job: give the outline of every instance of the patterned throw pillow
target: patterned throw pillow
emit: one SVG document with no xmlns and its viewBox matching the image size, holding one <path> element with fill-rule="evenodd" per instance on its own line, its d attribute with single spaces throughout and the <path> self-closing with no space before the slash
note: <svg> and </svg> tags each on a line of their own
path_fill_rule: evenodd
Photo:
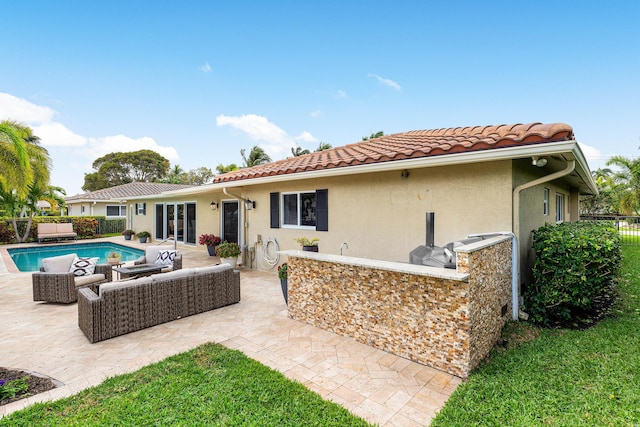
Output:
<svg viewBox="0 0 640 427">
<path fill-rule="evenodd" d="M 176 251 L 174 250 L 166 250 L 162 251 L 159 251 L 156 259 L 155 264 L 158 264 L 167 266 L 172 265 L 176 256 Z"/>
<path fill-rule="evenodd" d="M 76 276 L 86 276 L 94 274 L 98 258 L 82 258 L 76 257 L 71 266 L 69 271 L 73 273 Z"/>
</svg>

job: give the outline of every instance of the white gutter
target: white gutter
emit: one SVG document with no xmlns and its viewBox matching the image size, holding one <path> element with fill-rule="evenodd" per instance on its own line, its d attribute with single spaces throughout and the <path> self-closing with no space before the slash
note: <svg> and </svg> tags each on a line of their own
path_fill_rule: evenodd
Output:
<svg viewBox="0 0 640 427">
<path fill-rule="evenodd" d="M 566 167 L 562 170 L 536 179 L 518 186 L 513 191 L 513 228 L 514 236 L 519 235 L 520 211 L 519 207 L 520 203 L 520 192 L 528 188 L 544 183 L 555 180 L 564 176 L 568 175 L 574 171 L 576 162 L 575 160 L 569 160 Z M 519 281 L 517 277 L 517 281 L 515 290 L 512 290 L 512 299 L 513 303 L 512 316 L 513 320 L 517 320 L 518 318 L 519 295 L 517 287 Z"/>
</svg>

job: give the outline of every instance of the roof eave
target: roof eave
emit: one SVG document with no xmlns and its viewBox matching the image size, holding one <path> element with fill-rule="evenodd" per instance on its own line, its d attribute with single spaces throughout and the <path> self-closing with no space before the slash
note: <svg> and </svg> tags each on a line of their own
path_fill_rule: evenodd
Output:
<svg viewBox="0 0 640 427">
<path fill-rule="evenodd" d="M 361 165 L 334 168 L 269 176 L 258 177 L 211 184 L 207 184 L 196 187 L 165 192 L 151 197 L 147 196 L 146 199 L 154 199 L 163 197 L 209 193 L 213 191 L 219 191 L 225 188 L 232 188 L 289 181 L 331 177 L 409 169 L 444 166 L 515 159 L 533 156 L 546 156 L 562 154 L 569 154 L 576 159 L 577 164 L 576 168 L 578 173 L 588 189 L 597 195 L 597 188 L 582 152 L 575 140 L 556 142 L 478 151 L 391 161 Z"/>
</svg>

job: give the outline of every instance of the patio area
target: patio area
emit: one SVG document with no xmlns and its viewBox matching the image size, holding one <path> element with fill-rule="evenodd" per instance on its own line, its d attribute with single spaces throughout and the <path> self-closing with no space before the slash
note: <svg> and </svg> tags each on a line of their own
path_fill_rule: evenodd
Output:
<svg viewBox="0 0 640 427">
<path fill-rule="evenodd" d="M 457 377 L 425 366 L 289 318 L 275 273 L 265 273 L 245 268 L 241 268 L 241 303 L 149 328 L 91 345 L 77 326 L 77 303 L 67 304 L 37 303 L 32 300 L 31 273 L 20 273 L 15 271 L 4 246 L 0 248 L 0 321 L 3 326 L 0 336 L 0 366 L 31 371 L 52 377 L 65 385 L 48 392 L 0 407 L 0 416 L 13 412 L 35 402 L 57 399 L 101 383 L 105 378 L 128 372 L 207 342 L 215 342 L 236 349 L 293 379 L 373 423 L 388 426 L 426 426 L 462 380 Z M 184 267 L 208 266 L 218 259 L 209 257 L 206 252 L 180 246 Z M 104 240 L 124 243 L 121 236 Z M 135 241 L 126 244 L 141 248 L 146 246 Z"/>
</svg>

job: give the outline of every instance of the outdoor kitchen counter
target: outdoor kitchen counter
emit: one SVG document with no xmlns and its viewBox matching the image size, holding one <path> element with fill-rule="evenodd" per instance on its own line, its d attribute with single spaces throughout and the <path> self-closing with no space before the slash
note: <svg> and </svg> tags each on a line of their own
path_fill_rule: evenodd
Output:
<svg viewBox="0 0 640 427">
<path fill-rule="evenodd" d="M 470 276 L 468 273 L 460 273 L 453 269 L 449 269 L 397 262 L 354 257 L 323 253 L 295 250 L 278 251 L 279 254 L 288 256 L 326 262 L 336 263 L 360 267 L 364 267 L 417 275 L 426 276 L 458 281 L 467 281 Z"/>
</svg>

